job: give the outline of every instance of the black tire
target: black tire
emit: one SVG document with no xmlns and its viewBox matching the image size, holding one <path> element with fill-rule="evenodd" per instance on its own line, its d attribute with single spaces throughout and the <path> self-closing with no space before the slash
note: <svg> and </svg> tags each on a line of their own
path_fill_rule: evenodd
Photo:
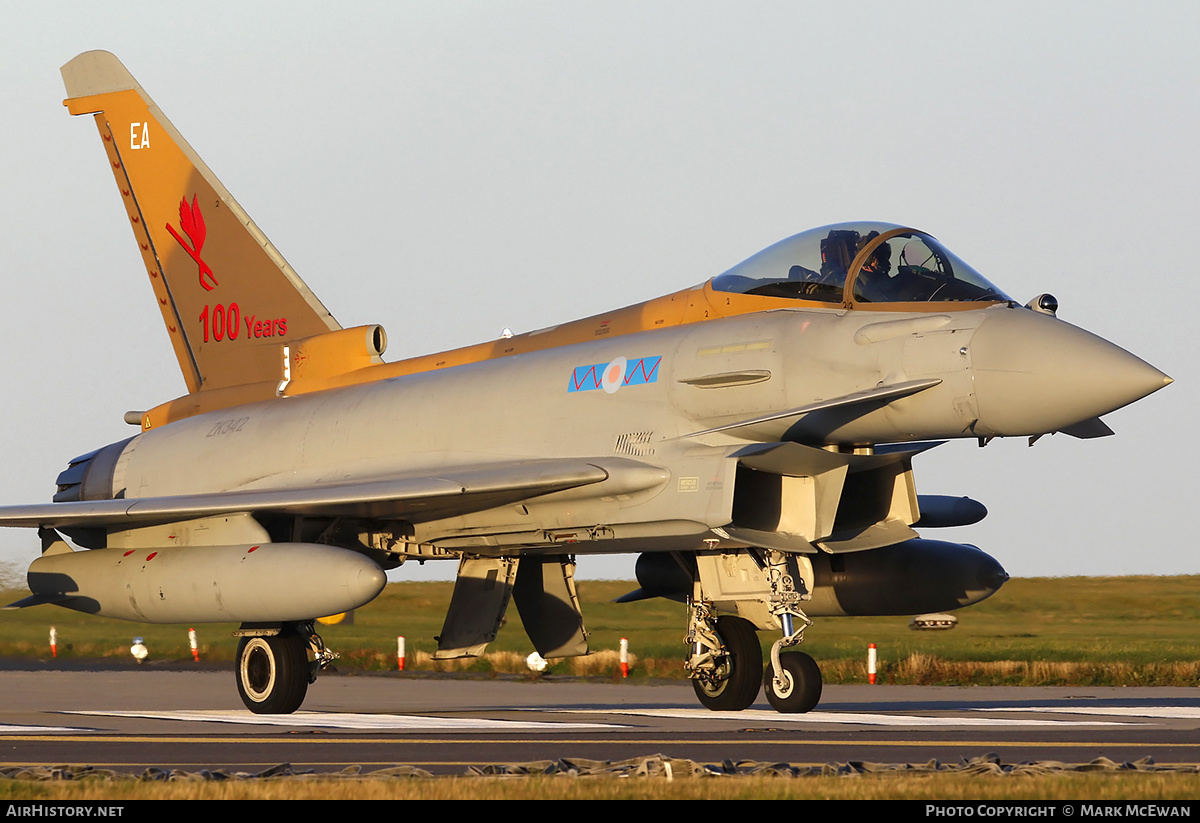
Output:
<svg viewBox="0 0 1200 823">
<path fill-rule="evenodd" d="M 761 683 L 762 653 L 755 627 L 745 619 L 729 616 L 718 617 L 716 628 L 725 650 L 724 678 L 714 684 L 694 679 L 692 683 L 699 702 L 705 707 L 714 711 L 741 711 L 753 704 L 758 695 Z"/>
<path fill-rule="evenodd" d="M 822 679 L 818 665 L 812 657 L 802 652 L 792 652 L 780 654 L 781 665 L 786 686 L 779 691 L 775 690 L 773 665 L 768 665 L 763 681 L 768 701 L 775 710 L 782 713 L 805 713 L 811 711 L 819 702 L 822 690 Z"/>
<path fill-rule="evenodd" d="M 267 637 L 242 637 L 239 643 L 236 662 L 236 673 L 239 694 L 246 707 L 255 714 L 289 714 L 296 711 L 304 701 L 309 680 L 305 640 L 298 634 L 293 632 Z"/>
</svg>

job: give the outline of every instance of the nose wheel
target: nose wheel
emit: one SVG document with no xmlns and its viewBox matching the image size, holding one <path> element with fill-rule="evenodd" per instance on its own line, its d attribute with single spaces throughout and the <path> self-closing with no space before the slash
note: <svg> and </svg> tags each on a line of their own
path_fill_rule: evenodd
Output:
<svg viewBox="0 0 1200 823">
<path fill-rule="evenodd" d="M 801 651 L 779 654 L 780 667 L 777 673 L 773 664 L 768 664 L 764 678 L 764 686 L 768 701 L 775 710 L 782 713 L 805 713 L 811 711 L 819 702 L 822 690 L 822 679 L 818 665 L 812 657 Z"/>
</svg>

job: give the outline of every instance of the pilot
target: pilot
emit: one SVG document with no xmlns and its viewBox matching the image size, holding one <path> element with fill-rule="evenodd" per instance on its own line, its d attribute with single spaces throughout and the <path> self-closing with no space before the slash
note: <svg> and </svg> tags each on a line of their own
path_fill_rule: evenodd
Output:
<svg viewBox="0 0 1200 823">
<path fill-rule="evenodd" d="M 862 243 L 859 232 L 851 230 L 831 230 L 826 238 L 821 241 L 821 274 L 823 282 L 840 286 L 844 284 L 849 266 Z"/>
<path fill-rule="evenodd" d="M 892 300 L 893 283 L 891 275 L 891 249 L 889 243 L 883 242 L 875 249 L 862 264 L 854 283 L 854 298 L 863 302 L 886 302 Z M 858 243 L 859 252 L 879 236 L 878 232 L 873 231 Z"/>
</svg>

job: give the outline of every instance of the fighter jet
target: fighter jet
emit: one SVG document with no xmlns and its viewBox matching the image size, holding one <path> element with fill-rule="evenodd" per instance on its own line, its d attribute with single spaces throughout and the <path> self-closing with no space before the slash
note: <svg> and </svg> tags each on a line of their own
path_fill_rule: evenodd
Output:
<svg viewBox="0 0 1200 823">
<path fill-rule="evenodd" d="M 628 308 L 438 354 L 385 363 L 382 326 L 341 327 L 117 59 L 99 51 L 81 54 L 62 68 L 71 115 L 93 115 L 188 394 L 125 417 L 138 433 L 69 460 L 50 503 L 0 508 L 0 526 L 38 528 L 44 553 L 29 566 L 26 606 L 45 603 L 136 622 L 239 622 L 236 679 L 241 699 L 253 713 L 292 713 L 331 654 L 314 629 L 314 618 L 363 606 L 383 590 L 386 572 L 413 561 L 454 561 L 458 574 L 436 656 L 478 656 L 495 636 L 511 597 L 533 644 L 546 659 L 588 653 L 574 577 L 578 555 L 636 552 L 639 589 L 624 598 L 667 597 L 687 603 L 686 668 L 701 704 L 715 710 L 743 710 L 764 690 L 779 712 L 808 712 L 821 698 L 820 667 L 797 648 L 815 616 L 912 615 L 956 609 L 990 596 L 1008 578 L 998 562 L 975 547 L 919 537 L 917 529 L 971 524 L 987 514 L 973 499 L 918 495 L 912 469 L 914 456 L 948 439 L 1112 434 L 1100 417 L 1163 387 L 1171 378 L 1121 348 L 1057 318 L 1050 294 L 1020 305 L 923 230 L 884 223 L 849 223 L 798 233 L 704 283 Z M 758 631 L 774 636 L 765 671 Z"/>
</svg>

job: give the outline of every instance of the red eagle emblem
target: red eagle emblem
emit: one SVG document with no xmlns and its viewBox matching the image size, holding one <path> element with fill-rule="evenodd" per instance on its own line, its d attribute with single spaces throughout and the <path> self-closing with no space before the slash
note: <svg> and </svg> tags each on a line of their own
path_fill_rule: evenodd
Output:
<svg viewBox="0 0 1200 823">
<path fill-rule="evenodd" d="M 198 265 L 200 285 L 206 290 L 211 291 L 219 284 L 209 266 L 202 260 L 200 255 L 206 236 L 206 227 L 195 194 L 190 208 L 185 198 L 181 199 L 179 210 L 181 229 L 191 241 L 190 247 L 168 221 L 166 228 Z"/>
</svg>

